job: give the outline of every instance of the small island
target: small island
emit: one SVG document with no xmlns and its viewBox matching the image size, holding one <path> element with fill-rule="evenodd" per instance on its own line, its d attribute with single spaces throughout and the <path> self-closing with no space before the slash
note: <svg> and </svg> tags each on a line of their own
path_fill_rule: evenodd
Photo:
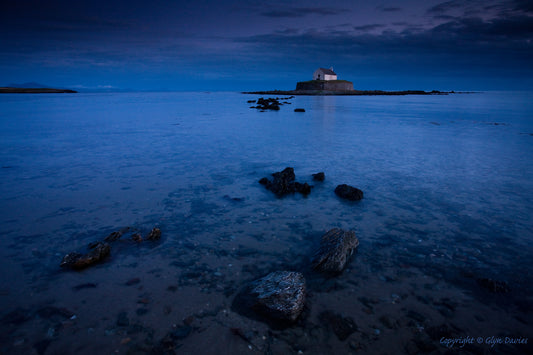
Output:
<svg viewBox="0 0 533 355">
<path fill-rule="evenodd" d="M 44 88 L 28 88 L 8 87 L 0 87 L 0 95 L 1 93 L 5 93 L 9 94 L 11 93 L 22 94 L 31 94 L 52 93 L 77 93 L 77 91 L 66 89 Z"/>
<path fill-rule="evenodd" d="M 455 91 L 447 92 L 434 90 L 432 91 L 414 90 L 394 91 L 372 90 L 354 90 L 352 82 L 345 80 L 338 80 L 337 75 L 332 68 L 328 69 L 322 68 L 318 68 L 313 74 L 313 80 L 298 82 L 295 90 L 276 90 L 266 91 L 242 92 L 246 94 L 273 95 L 348 95 L 357 96 L 380 95 L 447 95 Z"/>
</svg>

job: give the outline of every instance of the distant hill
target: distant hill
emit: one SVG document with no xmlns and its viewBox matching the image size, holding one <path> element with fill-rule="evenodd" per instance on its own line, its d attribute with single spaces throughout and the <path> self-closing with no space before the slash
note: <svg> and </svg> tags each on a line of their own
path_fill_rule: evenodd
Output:
<svg viewBox="0 0 533 355">
<path fill-rule="evenodd" d="M 51 87 L 49 85 L 45 85 L 34 82 L 28 82 L 26 83 L 19 84 L 13 83 L 8 84 L 10 85 L 6 85 L 6 87 L 17 88 L 47 88 Z"/>
</svg>

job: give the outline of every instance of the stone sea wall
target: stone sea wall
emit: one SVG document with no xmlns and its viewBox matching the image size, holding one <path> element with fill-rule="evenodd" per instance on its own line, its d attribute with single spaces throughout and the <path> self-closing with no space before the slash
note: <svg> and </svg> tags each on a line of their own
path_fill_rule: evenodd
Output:
<svg viewBox="0 0 533 355">
<path fill-rule="evenodd" d="M 298 82 L 295 90 L 313 90 L 336 91 L 349 91 L 353 90 L 353 83 L 348 81 L 342 80 L 334 80 L 330 81 L 318 80 L 312 80 L 314 81 Z"/>
</svg>

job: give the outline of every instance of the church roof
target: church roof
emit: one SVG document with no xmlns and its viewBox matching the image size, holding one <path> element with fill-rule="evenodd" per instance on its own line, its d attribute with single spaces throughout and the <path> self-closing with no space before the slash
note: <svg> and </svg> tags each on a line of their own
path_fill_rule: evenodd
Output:
<svg viewBox="0 0 533 355">
<path fill-rule="evenodd" d="M 318 69 L 324 73 L 324 74 L 331 75 L 338 75 L 331 69 L 320 68 Z"/>
</svg>

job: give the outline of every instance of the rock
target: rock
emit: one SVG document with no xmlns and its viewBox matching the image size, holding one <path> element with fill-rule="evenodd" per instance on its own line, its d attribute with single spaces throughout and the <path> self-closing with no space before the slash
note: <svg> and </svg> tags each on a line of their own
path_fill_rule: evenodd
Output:
<svg viewBox="0 0 533 355">
<path fill-rule="evenodd" d="M 363 199 L 363 193 L 364 192 L 359 189 L 345 184 L 340 184 L 342 185 L 338 185 L 335 189 L 335 194 L 340 197 L 351 201 L 357 201 Z"/>
<path fill-rule="evenodd" d="M 159 228 L 155 227 L 156 228 L 153 228 L 151 232 L 150 232 L 146 238 L 147 240 L 154 241 L 159 240 L 161 237 L 161 232 Z"/>
<path fill-rule="evenodd" d="M 138 243 L 142 242 L 143 240 L 142 236 L 140 235 L 142 234 L 136 233 L 131 236 L 131 238 L 132 240 Z"/>
<path fill-rule="evenodd" d="M 496 293 L 505 293 L 510 292 L 510 289 L 508 285 L 505 281 L 501 281 L 495 280 L 488 278 L 479 278 L 481 279 L 477 279 L 478 284 L 491 292 Z"/>
<path fill-rule="evenodd" d="M 115 241 L 119 239 L 123 236 L 123 234 L 129 231 L 130 229 L 130 227 L 125 227 L 117 231 L 115 231 L 109 234 L 104 240 L 106 242 L 111 242 Z"/>
<path fill-rule="evenodd" d="M 288 194 L 299 192 L 303 194 L 304 196 L 308 195 L 311 191 L 312 186 L 307 183 L 303 183 L 295 182 L 295 178 L 294 169 L 291 167 L 286 167 L 283 171 L 274 173 L 272 175 L 274 180 L 272 181 L 265 177 L 259 180 L 259 183 L 265 186 L 269 190 L 276 194 L 278 197 L 282 197 Z"/>
<path fill-rule="evenodd" d="M 325 173 L 323 172 L 318 172 L 320 173 L 312 174 L 312 176 L 314 181 L 319 181 L 321 182 L 325 180 Z"/>
<path fill-rule="evenodd" d="M 121 238 L 122 234 L 122 232 L 120 231 L 116 231 L 111 233 L 104 239 L 104 241 L 109 242 L 115 241 Z"/>
<path fill-rule="evenodd" d="M 262 278 L 253 282 L 250 287 L 250 294 L 253 298 L 254 302 L 253 307 L 255 311 L 274 319 L 285 321 L 294 322 L 303 311 L 306 292 L 305 280 L 303 274 L 298 272 L 282 271 L 278 271 L 269 274 Z"/>
<path fill-rule="evenodd" d="M 351 317 L 344 317 L 340 314 L 337 314 L 331 311 L 323 311 L 319 316 L 320 321 L 324 323 L 333 330 L 338 339 L 342 341 L 346 340 L 349 336 L 357 330 L 357 326 Z"/>
<path fill-rule="evenodd" d="M 305 109 L 301 108 L 298 108 L 294 109 L 294 112 L 305 112 Z"/>
<path fill-rule="evenodd" d="M 314 269 L 318 271 L 330 273 L 340 273 L 345 267 L 349 258 L 353 253 L 359 244 L 359 240 L 356 236 L 354 231 L 345 231 L 338 228 L 332 229 L 322 236 L 320 246 L 313 259 L 312 264 Z"/>
<path fill-rule="evenodd" d="M 66 255 L 63 259 L 60 265 L 62 267 L 68 267 L 74 269 L 82 269 L 92 265 L 102 260 L 107 257 L 110 253 L 111 248 L 109 244 L 100 242 L 91 245 L 90 248 L 91 249 L 88 253 L 84 254 L 73 252 Z"/>
</svg>

